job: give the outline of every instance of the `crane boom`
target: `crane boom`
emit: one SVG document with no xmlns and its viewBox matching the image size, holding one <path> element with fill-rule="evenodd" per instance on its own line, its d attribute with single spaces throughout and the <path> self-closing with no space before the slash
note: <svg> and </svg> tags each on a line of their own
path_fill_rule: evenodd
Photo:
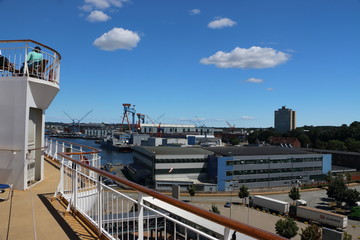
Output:
<svg viewBox="0 0 360 240">
<path fill-rule="evenodd" d="M 93 110 L 91 110 L 78 121 L 80 122 L 81 121 L 90 114 Z"/>
</svg>

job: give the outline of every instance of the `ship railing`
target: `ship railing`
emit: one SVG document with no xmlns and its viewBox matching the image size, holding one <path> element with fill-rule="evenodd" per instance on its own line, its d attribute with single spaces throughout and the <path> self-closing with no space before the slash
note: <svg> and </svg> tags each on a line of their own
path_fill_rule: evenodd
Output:
<svg viewBox="0 0 360 240">
<path fill-rule="evenodd" d="M 83 162 L 93 167 L 97 168 L 101 168 L 101 158 L 99 154 L 101 150 L 87 146 L 67 141 L 60 140 L 55 138 L 45 138 L 45 144 L 47 148 L 45 149 L 45 153 L 47 156 L 51 156 L 52 159 L 64 164 L 65 165 L 71 166 L 72 162 L 61 156 L 57 153 L 72 153 L 72 158 L 79 161 Z"/>
<path fill-rule="evenodd" d="M 59 186 L 55 194 L 67 203 L 68 209 L 87 222 L 92 229 L 98 233 L 100 239 L 137 239 L 141 240 L 148 239 L 222 239 L 226 240 L 235 239 L 285 239 L 274 234 L 192 205 L 123 178 L 117 176 L 82 161 L 78 157 L 81 153 L 79 148 L 73 146 L 70 150 L 62 145 L 58 140 L 52 141 L 48 139 L 47 155 L 60 162 L 60 179 Z M 106 185 L 104 179 L 111 179 L 116 185 Z"/>
<path fill-rule="evenodd" d="M 61 55 L 55 50 L 45 45 L 35 41 L 31 40 L 0 40 L 0 62 L 0 77 L 20 77 L 24 76 L 31 77 L 54 83 L 59 85 L 60 77 L 60 65 Z M 28 54 L 35 49 L 36 45 L 40 47 L 43 58 L 40 62 L 32 67 L 28 65 L 27 58 Z M 6 61 L 2 58 L 4 57 L 8 60 Z"/>
</svg>

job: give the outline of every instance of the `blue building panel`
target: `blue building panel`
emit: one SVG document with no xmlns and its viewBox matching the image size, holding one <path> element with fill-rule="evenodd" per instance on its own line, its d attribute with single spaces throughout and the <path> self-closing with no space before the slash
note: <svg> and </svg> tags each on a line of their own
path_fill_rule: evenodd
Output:
<svg viewBox="0 0 360 240">
<path fill-rule="evenodd" d="M 327 174 L 330 170 L 331 172 L 332 166 L 332 155 L 330 154 L 323 154 L 323 167 L 322 165 L 323 170 L 323 174 Z"/>
<path fill-rule="evenodd" d="M 226 171 L 233 171 L 234 167 L 231 165 L 227 165 L 226 162 L 228 160 L 232 160 L 235 158 L 233 157 L 218 157 L 218 174 L 217 178 L 218 184 L 218 190 L 221 191 L 225 191 L 229 186 L 227 185 L 230 185 L 226 183 L 226 180 L 232 180 L 232 176 L 226 176 Z"/>
<path fill-rule="evenodd" d="M 188 145 L 195 145 L 196 143 L 196 137 L 194 136 L 188 136 Z"/>
</svg>

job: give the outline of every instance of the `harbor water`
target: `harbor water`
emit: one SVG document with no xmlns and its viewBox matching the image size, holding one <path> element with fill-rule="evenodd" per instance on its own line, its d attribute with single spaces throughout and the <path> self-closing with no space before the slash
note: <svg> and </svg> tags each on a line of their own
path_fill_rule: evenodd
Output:
<svg viewBox="0 0 360 240">
<path fill-rule="evenodd" d="M 101 164 L 102 166 L 106 164 L 106 163 L 110 163 L 113 165 L 121 165 L 119 164 L 126 165 L 131 164 L 133 161 L 133 156 L 132 152 L 128 152 L 124 153 L 118 151 L 105 148 L 102 148 L 100 144 L 95 143 L 95 140 L 92 140 L 80 138 L 61 138 L 60 140 L 71 142 L 91 147 L 96 148 L 101 150 L 100 154 L 101 158 Z"/>
</svg>

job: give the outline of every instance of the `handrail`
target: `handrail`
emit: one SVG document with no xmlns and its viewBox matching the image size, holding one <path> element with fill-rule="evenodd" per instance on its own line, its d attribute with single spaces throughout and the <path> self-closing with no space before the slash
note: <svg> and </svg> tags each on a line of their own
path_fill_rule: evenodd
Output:
<svg viewBox="0 0 360 240">
<path fill-rule="evenodd" d="M 89 146 L 84 145 L 77 143 L 72 142 L 63 140 L 60 140 L 61 142 L 71 144 L 69 145 L 74 145 L 79 146 L 85 148 L 94 150 L 94 152 L 88 152 L 91 153 L 99 153 L 103 150 Z M 84 151 L 83 154 L 85 154 Z M 50 138 L 53 139 L 55 138 Z M 76 153 L 71 153 L 74 154 Z M 68 154 L 67 152 L 66 154 Z"/>
<path fill-rule="evenodd" d="M 244 234 L 258 239 L 265 240 L 281 240 L 286 239 L 277 235 L 255 227 L 251 226 L 229 218 L 221 215 L 210 212 L 198 207 L 185 203 L 181 201 L 138 184 L 123 178 L 117 176 L 100 169 L 90 166 L 87 164 L 69 157 L 72 153 L 57 153 L 61 156 L 72 162 L 106 177 L 123 184 L 131 187 L 134 189 L 147 194 L 153 197 L 192 213 L 199 216 L 231 229 Z"/>
<path fill-rule="evenodd" d="M 15 151 L 13 152 L 21 151 L 21 149 L 7 148 L 0 148 L 0 151 Z"/>
<path fill-rule="evenodd" d="M 42 146 L 44 147 L 40 147 L 29 149 L 27 150 L 30 152 L 36 150 L 41 150 L 46 149 L 49 147 L 47 146 Z"/>
<path fill-rule="evenodd" d="M 54 52 L 59 56 L 59 60 L 61 60 L 61 57 L 60 53 L 59 53 L 54 49 L 48 46 L 33 40 L 29 39 L 24 39 L 22 40 L 0 40 L 0 43 L 4 43 L 17 42 L 31 42 L 35 44 L 40 45 Z"/>
</svg>

